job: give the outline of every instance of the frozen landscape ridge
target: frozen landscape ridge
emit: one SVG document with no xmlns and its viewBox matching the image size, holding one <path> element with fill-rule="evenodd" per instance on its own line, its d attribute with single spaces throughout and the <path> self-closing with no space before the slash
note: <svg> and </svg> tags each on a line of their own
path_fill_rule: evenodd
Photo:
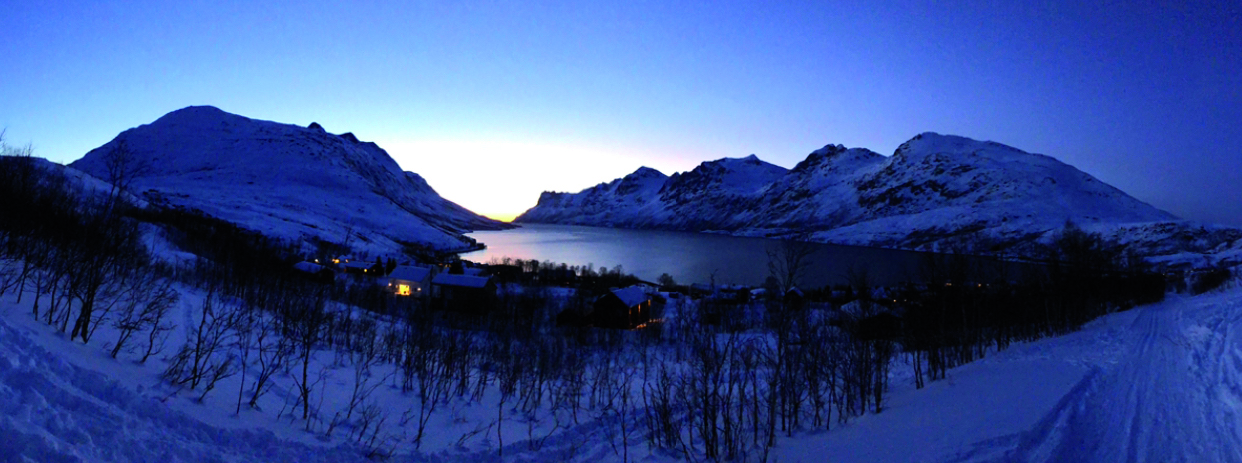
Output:
<svg viewBox="0 0 1242 463">
<path fill-rule="evenodd" d="M 133 181 L 131 190 L 158 203 L 194 209 L 272 237 L 295 241 L 323 240 L 378 254 L 401 252 L 402 241 L 440 250 L 462 249 L 472 245 L 460 235 L 471 230 L 504 228 L 508 225 L 474 214 L 437 194 L 419 174 L 404 171 L 379 145 L 358 140 L 352 133 L 333 135 L 314 122 L 305 127 L 246 118 L 209 106 L 192 106 L 169 113 L 150 124 L 127 130 L 69 166 L 107 180 L 106 155 L 123 147 L 143 169 Z"/>
</svg>

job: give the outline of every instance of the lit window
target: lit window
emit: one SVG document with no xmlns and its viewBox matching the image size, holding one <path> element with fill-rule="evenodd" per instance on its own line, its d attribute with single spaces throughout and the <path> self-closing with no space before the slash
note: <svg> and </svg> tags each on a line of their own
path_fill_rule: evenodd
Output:
<svg viewBox="0 0 1242 463">
<path fill-rule="evenodd" d="M 405 296 L 411 295 L 411 286 L 404 284 L 398 284 L 396 294 L 400 295 Z"/>
</svg>

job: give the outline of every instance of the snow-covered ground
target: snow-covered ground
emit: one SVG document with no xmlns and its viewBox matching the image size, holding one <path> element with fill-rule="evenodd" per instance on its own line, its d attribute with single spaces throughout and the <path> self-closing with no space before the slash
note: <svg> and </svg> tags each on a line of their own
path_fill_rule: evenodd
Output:
<svg viewBox="0 0 1242 463">
<path fill-rule="evenodd" d="M 1102 317 L 1073 334 L 1017 345 L 979 361 L 950 370 L 947 378 L 918 391 L 907 385 L 895 386 L 888 411 L 860 418 L 832 432 L 795 437 L 781 443 L 775 452 L 778 462 L 838 461 L 965 462 L 1004 461 L 1049 462 L 1182 461 L 1191 462 L 1242 461 L 1242 341 L 1232 335 L 1233 328 L 1242 329 L 1242 288 L 1225 292 L 1192 297 L 1174 295 L 1164 302 Z"/>
<path fill-rule="evenodd" d="M 846 461 L 1242 461 L 1242 344 L 1231 332 L 1242 325 L 1242 288 L 1193 297 L 1173 295 L 1165 302 L 1103 317 L 1070 335 L 1021 344 L 949 371 L 947 378 L 916 391 L 906 378 L 908 366 L 895 366 L 893 387 L 883 413 L 862 416 L 826 431 L 803 432 L 780 440 L 769 461 L 791 462 Z M 364 461 L 363 447 L 346 438 L 344 429 L 325 439 L 323 427 L 307 433 L 302 421 L 278 414 L 290 391 L 273 390 L 264 409 L 233 412 L 237 383 L 223 384 L 201 404 L 190 393 L 175 391 L 159 380 L 160 359 L 139 366 L 131 358 L 111 359 L 102 347 L 109 335 L 102 329 L 90 346 L 71 342 L 30 316 L 30 298 L 19 304 L 9 294 L 0 299 L 0 461 Z M 622 455 L 605 442 L 598 420 L 586 419 L 579 425 L 536 423 L 533 433 L 522 416 L 504 416 L 504 457 L 496 450 L 495 428 L 462 440 L 471 430 L 497 418 L 494 404 L 448 410 L 433 419 L 433 435 L 418 453 L 407 444 L 398 445 L 394 461 L 622 461 Z M 331 352 L 318 355 L 329 376 L 324 408 L 331 410 L 350 390 L 348 366 L 331 368 Z M 674 461 L 672 457 L 648 449 L 641 441 L 630 444 L 631 461 Z M 411 402 L 386 386 L 379 388 L 383 406 L 399 415 Z M 188 311 L 198 303 L 191 294 L 182 308 Z"/>
</svg>

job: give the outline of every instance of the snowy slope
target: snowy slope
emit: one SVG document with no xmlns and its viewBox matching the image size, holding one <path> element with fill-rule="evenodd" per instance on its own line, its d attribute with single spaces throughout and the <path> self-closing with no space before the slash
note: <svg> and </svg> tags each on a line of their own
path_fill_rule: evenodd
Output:
<svg viewBox="0 0 1242 463">
<path fill-rule="evenodd" d="M 983 243 L 986 247 L 1007 247 L 1037 238 L 1071 220 L 1082 225 L 1171 221 L 1177 219 L 1051 157 L 1029 153 L 997 143 L 925 132 L 902 145 L 889 158 L 865 149 L 830 145 L 815 151 L 793 169 L 788 171 L 752 158 L 707 162 L 690 172 L 669 176 L 656 197 L 647 189 L 631 192 L 595 188 L 576 194 L 546 193 L 537 205 L 518 218 L 517 222 L 554 223 L 690 230 L 723 230 L 737 234 L 763 236 L 810 231 L 817 240 L 853 244 L 916 248 Z M 588 196 L 592 209 L 582 208 Z"/>
<path fill-rule="evenodd" d="M 50 351 L 38 342 L 36 333 L 11 325 L 0 316 L 0 436 L 0 461 L 72 462 L 83 461 L 243 462 L 248 461 L 296 462 L 334 462 L 367 461 L 355 448 L 316 446 L 279 438 L 270 431 L 262 429 L 225 429 L 211 425 L 183 412 L 172 410 L 161 401 L 117 381 L 115 374 L 127 374 L 134 368 L 121 365 L 95 351 L 76 352 L 72 355 L 97 355 L 96 361 L 112 367 L 113 375 L 84 368 L 67 361 L 65 354 Z M 61 338 L 47 341 L 66 343 Z"/>
<path fill-rule="evenodd" d="M 1242 290 L 1235 281 L 1231 289 L 1196 297 L 1173 296 L 1164 302 L 1102 317 L 1073 334 L 1020 344 L 949 371 L 946 378 L 917 391 L 909 380 L 908 365 L 895 364 L 884 412 L 862 416 L 828 430 L 805 431 L 780 438 L 768 461 L 803 462 L 1171 461 L 1242 461 L 1242 341 L 1232 335 L 1235 328 L 1242 329 Z M 322 427 L 304 433 L 299 419 L 279 416 L 290 392 L 279 388 L 270 394 L 262 410 L 246 410 L 235 416 L 231 403 L 238 384 L 229 381 L 204 402 L 194 401 L 197 391 L 176 391 L 158 380 L 163 358 L 144 365 L 109 358 L 100 346 L 72 343 L 42 323 L 30 319 L 30 299 L 18 305 L 9 295 L 0 300 L 0 437 L 0 461 L 228 461 L 364 461 L 362 448 L 346 438 L 347 428 L 326 438 Z M 433 419 L 433 434 L 420 452 L 410 448 L 408 435 L 401 439 L 394 461 L 622 461 L 597 418 L 584 416 L 581 424 L 540 424 L 531 439 L 524 416 L 506 410 L 504 458 L 498 457 L 495 439 L 472 432 L 496 417 L 494 406 L 447 407 Z M 334 366 L 332 351 L 317 354 L 327 374 L 324 410 L 340 408 L 352 384 L 350 365 Z M 386 385 L 375 391 L 394 416 L 385 432 L 394 432 L 396 417 L 414 399 Z M 685 461 L 634 442 L 629 461 L 668 462 Z M 379 369 L 374 374 L 381 385 L 391 380 Z M 198 304 L 191 293 L 184 310 Z M 101 331 L 101 341 L 114 334 Z"/>
<path fill-rule="evenodd" d="M 505 225 L 477 215 L 439 196 L 418 174 L 403 171 L 377 144 L 359 141 L 352 134 L 332 135 L 317 124 L 305 127 L 251 119 L 204 106 L 176 110 L 151 123 L 124 132 L 70 165 L 99 178 L 108 178 L 105 157 L 122 143 L 144 168 L 131 187 L 154 201 L 196 209 L 271 236 L 294 240 L 313 238 L 381 252 L 399 251 L 401 240 L 442 249 L 462 248 L 461 232 L 477 229 L 495 229 Z"/>
<path fill-rule="evenodd" d="M 829 432 L 787 439 L 778 444 L 774 459 L 785 462 L 1003 462 L 1113 462 L 1118 461 L 1211 462 L 1242 461 L 1242 341 L 1232 335 L 1235 328 L 1242 329 L 1242 290 L 1236 287 L 1228 291 L 1195 297 L 1173 296 L 1165 302 L 1103 317 L 1072 334 L 1019 345 L 950 371 L 948 378 L 916 391 L 910 384 L 895 384 L 887 411 L 866 416 Z"/>
</svg>

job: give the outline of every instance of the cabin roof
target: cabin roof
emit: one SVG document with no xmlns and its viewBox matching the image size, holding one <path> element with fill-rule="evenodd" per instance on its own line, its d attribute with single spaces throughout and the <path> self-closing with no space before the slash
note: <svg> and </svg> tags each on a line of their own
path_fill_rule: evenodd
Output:
<svg viewBox="0 0 1242 463">
<path fill-rule="evenodd" d="M 630 287 L 614 290 L 611 292 L 628 307 L 632 307 L 640 304 L 650 299 L 648 295 L 639 287 L 632 286 Z"/>
<path fill-rule="evenodd" d="M 422 281 L 426 280 L 430 272 L 430 268 L 409 266 L 397 266 L 389 275 L 390 280 Z"/>
<path fill-rule="evenodd" d="M 294 268 L 297 270 L 308 273 L 317 273 L 325 269 L 324 267 L 318 264 L 311 262 L 307 261 L 303 261 L 294 265 Z"/>
<path fill-rule="evenodd" d="M 485 277 L 444 273 L 440 273 L 434 277 L 431 283 L 446 286 L 466 287 L 475 288 L 484 288 L 491 278 Z"/>
<path fill-rule="evenodd" d="M 339 264 L 346 268 L 361 269 L 369 269 L 375 266 L 375 263 L 373 263 L 362 261 L 355 261 L 346 263 Z"/>
</svg>

